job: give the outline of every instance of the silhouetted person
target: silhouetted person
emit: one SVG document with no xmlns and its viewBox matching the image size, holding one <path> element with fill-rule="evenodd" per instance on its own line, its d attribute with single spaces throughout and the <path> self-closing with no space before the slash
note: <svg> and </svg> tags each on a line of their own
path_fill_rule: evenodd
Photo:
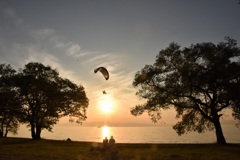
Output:
<svg viewBox="0 0 240 160">
<path fill-rule="evenodd" d="M 109 140 L 109 146 L 110 160 L 117 160 L 117 156 L 118 152 L 117 148 L 115 144 L 116 141 L 115 140 L 112 135 L 111 138 Z"/>
<path fill-rule="evenodd" d="M 104 140 L 103 138 L 103 148 L 106 150 L 108 147 L 108 138 L 106 136 Z"/>
<path fill-rule="evenodd" d="M 109 146 L 110 148 L 115 145 L 115 139 L 113 137 L 112 135 L 109 141 Z"/>
<path fill-rule="evenodd" d="M 103 149 L 102 147 L 103 151 L 102 149 L 102 154 L 103 158 L 102 156 L 103 159 L 108 159 L 108 153 L 107 155 L 108 149 L 108 144 L 109 146 L 108 142 L 108 138 L 106 136 L 104 140 L 103 138 L 103 147 L 102 145 Z"/>
</svg>

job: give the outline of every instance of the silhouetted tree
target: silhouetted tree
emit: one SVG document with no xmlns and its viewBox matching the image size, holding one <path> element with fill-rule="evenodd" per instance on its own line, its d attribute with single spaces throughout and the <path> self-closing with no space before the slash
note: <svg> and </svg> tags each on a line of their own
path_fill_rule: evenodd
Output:
<svg viewBox="0 0 240 160">
<path fill-rule="evenodd" d="M 145 104 L 137 105 L 131 109 L 131 113 L 136 116 L 140 115 L 144 112 L 148 112 L 149 116 L 151 117 L 152 121 L 157 122 L 161 117 L 161 110 L 166 109 L 175 108 L 177 113 L 176 117 L 182 120 L 173 126 L 173 127 L 179 135 L 192 131 L 196 131 L 202 133 L 206 129 L 212 130 L 215 129 L 217 139 L 217 143 L 224 144 L 226 143 L 222 130 L 220 122 L 220 118 L 224 113 L 224 109 L 232 109 L 234 117 L 240 121 L 239 113 L 240 87 L 240 50 L 237 46 L 237 41 L 227 37 L 225 42 L 222 42 L 216 45 L 212 43 L 201 43 L 192 45 L 188 48 L 180 49 L 181 48 L 178 44 L 172 43 L 165 49 L 159 52 L 153 65 L 147 65 L 142 69 L 136 73 L 133 86 L 138 87 L 139 91 L 136 93 L 138 96 L 147 100 Z"/>
<path fill-rule="evenodd" d="M 19 127 L 19 123 L 16 115 L 16 111 L 20 103 L 19 102 L 17 95 L 17 93 L 13 86 L 12 79 L 16 72 L 10 65 L 4 64 L 0 64 L 0 138 L 5 137 L 7 136 L 8 132 L 17 133 L 18 127 Z"/>
<path fill-rule="evenodd" d="M 27 123 L 31 128 L 31 134 L 33 139 L 40 139 L 41 132 L 44 128 L 50 131 L 55 123 L 56 124 L 59 119 L 64 116 L 69 116 L 71 121 L 74 121 L 74 118 L 76 118 L 76 122 L 80 123 L 87 118 L 86 115 L 86 110 L 88 106 L 88 99 L 84 90 L 84 87 L 80 85 L 79 86 L 70 81 L 71 80 L 61 78 L 58 72 L 49 66 L 45 66 L 40 63 L 28 63 L 22 71 L 18 73 L 15 79 L 16 81 L 16 86 L 18 90 L 22 104 L 21 105 L 21 122 Z"/>
</svg>

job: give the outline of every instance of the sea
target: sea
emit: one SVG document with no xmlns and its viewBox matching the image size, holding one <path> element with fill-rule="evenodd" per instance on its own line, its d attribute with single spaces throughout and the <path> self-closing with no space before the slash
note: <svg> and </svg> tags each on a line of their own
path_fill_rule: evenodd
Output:
<svg viewBox="0 0 240 160">
<path fill-rule="evenodd" d="M 107 126 L 97 127 L 75 126 L 55 126 L 51 132 L 44 130 L 42 131 L 41 136 L 43 139 L 62 140 L 67 140 L 69 137 L 72 141 L 91 142 L 102 142 L 103 138 L 113 136 L 117 143 L 175 143 L 173 144 L 180 143 L 216 143 L 216 136 L 214 131 L 209 131 L 200 134 L 195 132 L 191 132 L 180 136 L 174 131 L 171 125 L 165 125 L 161 126 L 127 127 L 111 127 Z M 224 135 L 227 143 L 240 143 L 240 128 L 237 128 L 233 125 L 222 125 Z M 21 125 L 18 134 L 14 135 L 9 133 L 7 137 L 14 137 L 31 138 L 31 133 L 28 127 Z"/>
</svg>

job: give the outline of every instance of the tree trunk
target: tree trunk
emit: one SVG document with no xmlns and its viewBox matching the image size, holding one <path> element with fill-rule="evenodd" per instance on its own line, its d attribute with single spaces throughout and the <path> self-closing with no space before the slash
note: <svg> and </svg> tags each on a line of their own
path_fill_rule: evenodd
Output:
<svg viewBox="0 0 240 160">
<path fill-rule="evenodd" d="M 225 138 L 223 134 L 222 128 L 218 117 L 217 119 L 215 119 L 213 123 L 214 123 L 216 133 L 217 141 L 218 144 L 226 144 L 226 142 Z"/>
<path fill-rule="evenodd" d="M 6 139 L 8 132 L 7 128 L 4 135 L 4 139 L 5 137 Z"/>
<path fill-rule="evenodd" d="M 32 122 L 30 123 L 31 127 L 31 133 L 32 139 L 36 139 L 35 126 L 34 122 Z"/>
<path fill-rule="evenodd" d="M 41 125 L 36 125 L 36 139 L 41 139 Z"/>
<path fill-rule="evenodd" d="M 1 122 L 0 134 L 0 138 L 3 138 L 4 127 L 3 126 L 3 122 Z"/>
<path fill-rule="evenodd" d="M 0 138 L 3 138 L 3 132 L 0 128 Z"/>
</svg>

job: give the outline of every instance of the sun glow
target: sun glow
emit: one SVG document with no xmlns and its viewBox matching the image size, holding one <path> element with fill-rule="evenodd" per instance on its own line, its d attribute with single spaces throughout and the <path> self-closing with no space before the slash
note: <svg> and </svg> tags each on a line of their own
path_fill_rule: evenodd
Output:
<svg viewBox="0 0 240 160">
<path fill-rule="evenodd" d="M 108 96 L 105 97 L 99 101 L 99 106 L 101 111 L 105 113 L 109 113 L 113 111 L 113 105 L 114 103 L 112 98 L 110 97 L 106 97 Z"/>
<path fill-rule="evenodd" d="M 102 129 L 102 139 L 106 138 L 105 137 L 109 138 L 110 136 L 110 128 L 107 126 L 103 126 Z"/>
</svg>

